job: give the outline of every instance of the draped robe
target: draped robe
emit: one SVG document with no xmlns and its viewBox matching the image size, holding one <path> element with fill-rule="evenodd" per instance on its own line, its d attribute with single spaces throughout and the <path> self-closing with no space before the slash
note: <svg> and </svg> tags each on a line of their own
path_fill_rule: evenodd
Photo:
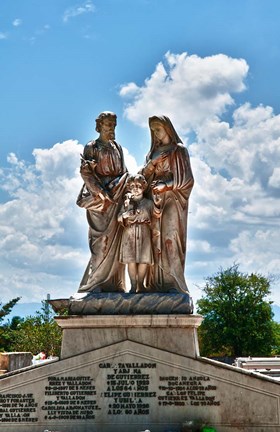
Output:
<svg viewBox="0 0 280 432">
<path fill-rule="evenodd" d="M 194 182 L 188 151 L 182 144 L 170 121 L 167 117 L 157 117 L 156 119 L 163 124 L 167 124 L 172 133 L 170 144 L 166 146 L 160 145 L 154 146 L 152 133 L 152 147 L 147 157 L 147 163 L 143 168 L 142 173 L 145 177 L 150 188 L 150 194 L 152 194 L 151 185 L 153 181 L 162 181 L 167 184 L 168 190 L 158 195 L 163 199 L 160 205 L 162 214 L 160 219 L 155 219 L 153 223 L 154 255 L 155 264 L 150 268 L 147 283 L 151 291 L 162 292 L 188 292 L 184 274 L 186 254 L 187 226 L 188 208 L 189 198 Z M 155 166 L 149 162 L 154 156 L 155 152 L 159 154 L 166 151 L 167 157 L 162 161 L 156 162 Z"/>
<path fill-rule="evenodd" d="M 119 250 L 123 227 L 117 221 L 117 217 L 120 210 L 127 172 L 124 162 L 123 153 L 121 148 L 114 140 L 106 145 L 98 139 L 96 141 L 92 141 L 85 146 L 83 157 L 85 160 L 96 161 L 96 168 L 91 173 L 90 169 L 81 171 L 84 184 L 76 203 L 81 207 L 86 209 L 89 228 L 89 245 L 91 256 L 80 285 L 78 292 L 92 291 L 101 292 L 105 292 L 124 291 L 124 265 L 118 262 Z M 111 199 L 104 200 L 104 193 Z"/>
</svg>

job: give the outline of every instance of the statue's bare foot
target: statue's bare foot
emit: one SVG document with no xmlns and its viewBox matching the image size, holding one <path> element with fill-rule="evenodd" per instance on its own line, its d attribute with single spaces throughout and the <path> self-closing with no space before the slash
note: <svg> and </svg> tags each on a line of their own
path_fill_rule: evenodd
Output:
<svg viewBox="0 0 280 432">
<path fill-rule="evenodd" d="M 147 291 L 144 285 L 142 283 L 139 287 L 138 291 L 136 292 L 141 293 L 146 293 Z"/>
<path fill-rule="evenodd" d="M 133 284 L 131 284 L 131 288 L 129 292 L 130 293 L 136 293 L 136 286 L 137 288 L 136 284 L 131 283 Z"/>
</svg>

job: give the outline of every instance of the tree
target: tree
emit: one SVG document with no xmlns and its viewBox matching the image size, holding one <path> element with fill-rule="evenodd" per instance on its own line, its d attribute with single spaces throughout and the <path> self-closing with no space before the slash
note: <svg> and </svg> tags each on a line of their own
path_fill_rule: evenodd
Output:
<svg viewBox="0 0 280 432">
<path fill-rule="evenodd" d="M 0 329 L 0 345 L 2 350 L 6 352 L 11 351 L 11 346 L 13 338 L 14 332 L 18 328 L 19 324 L 23 322 L 24 320 L 25 319 L 18 316 L 14 316 L 11 321 L 9 319 L 7 323 L 5 323 Z"/>
<path fill-rule="evenodd" d="M 275 337 L 275 343 L 272 350 L 272 355 L 276 356 L 277 354 L 279 357 L 280 353 L 280 323 L 274 321 L 273 324 L 274 333 Z"/>
<path fill-rule="evenodd" d="M 60 351 L 62 334 L 61 330 L 53 318 L 54 314 L 51 310 L 47 301 L 42 301 L 42 306 L 41 311 L 37 311 L 35 315 L 27 317 L 23 322 L 19 323 L 16 329 L 13 333 L 13 341 L 11 345 L 11 349 L 18 351 L 29 351 L 36 355 L 39 352 L 44 351 L 47 356 L 52 355 L 59 355 Z"/>
<path fill-rule="evenodd" d="M 7 303 L 2 306 L 2 303 L 0 303 L 0 323 L 2 322 L 6 315 L 8 315 L 11 311 L 12 309 L 15 305 L 20 299 L 20 297 L 18 297 L 11 300 Z"/>
<path fill-rule="evenodd" d="M 198 302 L 198 313 L 204 315 L 204 320 L 199 330 L 199 335 L 201 343 L 201 351 L 202 355 L 224 355 L 237 357 L 240 356 L 255 356 L 270 355 L 275 342 L 275 333 L 273 325 L 273 314 L 270 301 L 266 300 L 270 292 L 270 280 L 262 275 L 256 274 L 244 274 L 239 271 L 239 266 L 236 264 L 224 270 L 222 268 L 214 275 L 206 278 L 206 284 L 203 289 L 204 295 Z"/>
<path fill-rule="evenodd" d="M 0 351 L 5 351 L 7 348 L 6 329 L 6 325 L 1 325 L 2 322 L 7 315 L 11 312 L 13 308 L 20 299 L 20 297 L 18 297 L 11 300 L 7 303 L 3 305 L 0 302 Z"/>
</svg>

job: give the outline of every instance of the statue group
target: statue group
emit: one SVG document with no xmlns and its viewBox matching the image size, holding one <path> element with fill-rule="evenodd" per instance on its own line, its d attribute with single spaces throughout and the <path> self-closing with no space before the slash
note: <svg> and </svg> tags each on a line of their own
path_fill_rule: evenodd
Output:
<svg viewBox="0 0 280 432">
<path fill-rule="evenodd" d="M 125 292 L 125 268 L 127 264 L 131 293 L 188 293 L 184 272 L 186 252 L 187 221 L 189 197 L 194 183 L 188 152 L 175 130 L 169 118 L 165 116 L 154 116 L 149 118 L 149 126 L 151 134 L 151 146 L 142 169 L 135 175 L 130 175 L 125 165 L 122 148 L 115 140 L 115 130 L 117 123 L 117 116 L 111 112 L 103 112 L 96 118 L 96 131 L 100 134 L 97 139 L 89 142 L 85 147 L 81 160 L 80 172 L 84 183 L 77 200 L 79 206 L 86 209 L 87 219 L 89 227 L 89 245 L 91 256 L 80 285 L 78 292 Z"/>
</svg>

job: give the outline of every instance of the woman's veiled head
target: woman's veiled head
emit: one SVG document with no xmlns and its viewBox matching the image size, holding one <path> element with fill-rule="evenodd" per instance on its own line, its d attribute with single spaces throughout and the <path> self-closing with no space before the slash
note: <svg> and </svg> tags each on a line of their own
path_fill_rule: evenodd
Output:
<svg viewBox="0 0 280 432">
<path fill-rule="evenodd" d="M 149 118 L 149 125 L 151 133 L 151 147 L 155 147 L 165 140 L 165 144 L 170 143 L 177 144 L 182 142 L 169 118 L 163 115 L 161 116 L 153 116 Z M 163 128 L 165 132 L 165 135 L 162 131 L 161 128 Z M 167 135 L 169 139 L 166 138 L 166 133 Z"/>
</svg>

